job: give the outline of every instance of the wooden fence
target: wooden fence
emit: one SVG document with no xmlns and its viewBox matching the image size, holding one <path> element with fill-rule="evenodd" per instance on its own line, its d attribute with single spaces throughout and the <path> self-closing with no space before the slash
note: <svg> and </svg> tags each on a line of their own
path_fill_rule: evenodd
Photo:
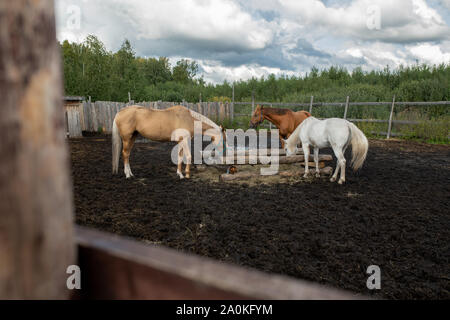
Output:
<svg viewBox="0 0 450 320">
<path fill-rule="evenodd" d="M 273 107 L 288 107 L 295 111 L 299 111 L 294 107 L 299 107 L 303 110 L 308 110 L 314 116 L 314 107 L 329 106 L 340 107 L 344 107 L 344 113 L 343 118 L 349 121 L 354 122 L 381 123 L 387 123 L 388 127 L 387 132 L 375 132 L 373 133 L 384 135 L 388 138 L 392 136 L 401 136 L 401 133 L 392 133 L 392 128 L 393 124 L 416 125 L 421 121 L 397 120 L 393 119 L 394 110 L 395 106 L 435 106 L 450 105 L 450 101 L 422 102 L 397 102 L 394 95 L 393 100 L 389 102 L 350 102 L 349 96 L 347 96 L 346 102 L 314 102 L 314 96 L 311 96 L 310 103 L 289 103 L 257 102 L 255 100 L 254 95 L 252 95 L 252 102 L 236 102 L 232 101 L 233 109 L 234 111 L 234 105 L 252 105 L 252 114 L 256 105 L 261 105 Z M 348 111 L 350 107 L 357 107 L 360 106 L 390 106 L 390 113 L 388 119 L 348 119 L 347 117 Z M 234 113 L 232 117 L 250 117 L 251 114 Z M 271 124 L 265 126 L 272 128 Z"/>
<path fill-rule="evenodd" d="M 285 103 L 263 102 L 256 102 L 253 95 L 251 102 L 210 102 L 188 103 L 164 102 L 160 101 L 135 103 L 131 101 L 128 103 L 101 101 L 94 102 L 84 101 L 80 108 L 66 108 L 66 127 L 69 137 L 80 137 L 82 131 L 93 132 L 103 132 L 110 133 L 112 128 L 112 123 L 116 113 L 123 108 L 130 105 L 138 105 L 149 108 L 160 109 L 164 109 L 176 105 L 183 105 L 188 108 L 200 113 L 215 121 L 222 121 L 226 119 L 233 121 L 236 117 L 250 117 L 252 114 L 235 113 L 234 109 L 236 105 L 252 105 L 252 111 L 257 104 L 266 106 L 277 107 L 287 107 L 291 108 L 295 111 L 297 107 L 308 111 L 314 115 L 314 108 L 323 106 L 344 107 L 344 113 L 343 118 L 353 122 L 382 123 L 388 123 L 387 132 L 377 132 L 377 134 L 387 135 L 387 139 L 392 136 L 401 136 L 401 134 L 392 132 L 392 128 L 394 124 L 410 125 L 416 125 L 420 123 L 419 121 L 400 120 L 394 120 L 393 117 L 395 106 L 431 106 L 450 105 L 450 101 L 426 102 L 395 102 L 395 95 L 392 102 L 350 102 L 348 96 L 346 102 L 314 102 L 314 97 L 311 97 L 310 103 Z M 390 115 L 388 119 L 348 119 L 347 115 L 350 108 L 360 106 L 390 106 Z M 262 126 L 272 128 L 271 124 Z"/>
<path fill-rule="evenodd" d="M 139 105 L 147 108 L 160 109 L 165 109 L 177 105 L 182 105 L 201 114 L 206 116 L 214 121 L 222 121 L 226 119 L 232 119 L 232 108 L 231 103 L 212 102 L 190 103 L 163 102 L 161 101 L 133 103 L 135 102 L 124 103 L 118 102 L 98 101 L 94 103 L 89 101 L 84 101 L 81 108 L 66 108 L 67 123 L 66 124 L 69 137 L 78 137 L 82 131 L 93 132 L 103 132 L 110 133 L 112 129 L 112 123 L 117 112 L 123 108 L 132 105 Z"/>
</svg>

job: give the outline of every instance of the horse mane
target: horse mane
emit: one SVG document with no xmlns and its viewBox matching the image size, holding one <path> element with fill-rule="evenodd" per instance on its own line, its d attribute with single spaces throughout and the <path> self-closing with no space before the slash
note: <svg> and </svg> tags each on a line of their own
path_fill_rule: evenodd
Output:
<svg viewBox="0 0 450 320">
<path fill-rule="evenodd" d="M 212 127 L 220 131 L 221 131 L 220 127 L 215 123 L 207 117 L 190 109 L 189 110 L 190 112 L 192 117 L 202 122 L 207 124 Z"/>
<path fill-rule="evenodd" d="M 289 112 L 293 110 L 289 109 L 281 108 L 263 107 L 264 108 L 260 109 L 264 111 L 264 113 L 271 114 L 284 115 Z"/>
</svg>

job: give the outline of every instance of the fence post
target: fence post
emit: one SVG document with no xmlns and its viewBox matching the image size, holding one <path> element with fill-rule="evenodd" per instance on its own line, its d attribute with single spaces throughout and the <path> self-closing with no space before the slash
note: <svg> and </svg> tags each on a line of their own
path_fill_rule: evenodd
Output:
<svg viewBox="0 0 450 320">
<path fill-rule="evenodd" d="M 230 113 L 230 117 L 231 121 L 234 121 L 234 110 L 235 94 L 235 90 L 234 83 L 233 81 L 232 90 L 232 100 Z"/>
<path fill-rule="evenodd" d="M 344 119 L 348 118 L 347 117 L 347 115 L 349 104 L 349 96 L 347 96 L 346 101 L 344 115 Z"/>
<path fill-rule="evenodd" d="M 73 213 L 72 188 L 64 128 L 64 110 L 62 104 L 62 80 L 60 66 L 60 53 L 56 45 L 55 30 L 54 1 L 2 1 L 0 5 L 0 46 L 1 50 L 0 67 L 2 71 L 0 83 L 0 95 L 2 99 L 2 106 L 0 110 L 0 128 L 7 134 L 2 135 L 0 161 L 0 299 L 68 299 L 71 293 L 65 285 L 69 276 L 66 272 L 67 268 L 75 263 L 75 244 L 73 234 Z"/>
<path fill-rule="evenodd" d="M 395 102 L 395 94 L 393 97 L 392 107 L 391 105 L 391 110 L 390 114 L 388 127 L 387 138 L 388 139 L 390 138 L 392 126 L 393 114 Z"/>
<path fill-rule="evenodd" d="M 254 91 L 255 90 L 252 90 L 252 115 L 253 115 L 255 107 Z"/>
<path fill-rule="evenodd" d="M 314 96 L 311 96 L 310 103 L 309 113 L 312 114 L 312 110 L 314 98 Z"/>
<path fill-rule="evenodd" d="M 272 123 L 273 122 L 269 121 L 270 125 L 270 130 L 272 130 Z M 273 106 L 271 102 L 270 106 L 272 109 Z M 261 112 L 262 112 L 262 111 L 261 110 Z"/>
<path fill-rule="evenodd" d="M 202 95 L 200 91 L 199 98 L 199 102 L 201 105 L 202 101 Z"/>
</svg>

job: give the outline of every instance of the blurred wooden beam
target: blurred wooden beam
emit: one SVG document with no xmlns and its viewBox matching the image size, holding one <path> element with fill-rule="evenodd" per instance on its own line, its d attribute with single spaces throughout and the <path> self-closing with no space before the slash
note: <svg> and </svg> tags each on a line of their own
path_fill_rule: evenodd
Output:
<svg viewBox="0 0 450 320">
<path fill-rule="evenodd" d="M 78 298 L 85 299 L 357 299 L 361 296 L 284 276 L 265 273 L 251 269 L 228 264 L 211 259 L 181 252 L 176 250 L 154 245 L 148 245 L 119 236 L 77 226 L 76 231 L 76 237 L 78 245 L 79 262 L 82 272 L 82 289 Z"/>
<path fill-rule="evenodd" d="M 66 270 L 74 261 L 72 189 L 68 165 L 68 153 L 65 143 L 62 101 L 62 83 L 60 71 L 60 55 L 56 40 L 54 9 L 54 1 L 0 1 L 0 95 L 2 102 L 0 109 L 0 122 L 1 138 L 0 147 L 0 299 L 59 299 L 68 298 L 70 293 L 66 286 L 67 275 Z"/>
</svg>

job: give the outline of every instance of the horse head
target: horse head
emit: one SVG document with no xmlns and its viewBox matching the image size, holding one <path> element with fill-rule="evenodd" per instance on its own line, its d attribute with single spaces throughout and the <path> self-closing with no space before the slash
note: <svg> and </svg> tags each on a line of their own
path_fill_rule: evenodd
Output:
<svg viewBox="0 0 450 320">
<path fill-rule="evenodd" d="M 264 121 L 263 107 L 262 107 L 259 105 L 258 104 L 253 113 L 249 124 L 250 128 L 255 128 L 261 123 Z"/>
</svg>

